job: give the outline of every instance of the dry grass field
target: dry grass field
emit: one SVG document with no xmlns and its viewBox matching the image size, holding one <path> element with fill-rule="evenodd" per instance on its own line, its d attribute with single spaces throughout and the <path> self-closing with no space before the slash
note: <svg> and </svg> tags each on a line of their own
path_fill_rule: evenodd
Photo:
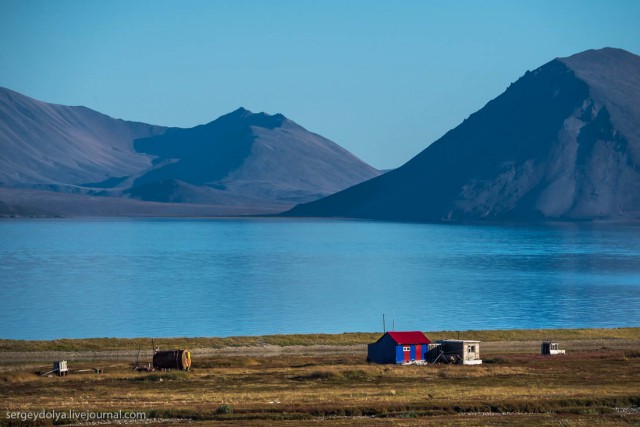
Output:
<svg viewBox="0 0 640 427">
<path fill-rule="evenodd" d="M 379 334 L 308 335 L 217 339 L 163 340 L 158 343 L 165 348 L 178 347 L 186 343 L 194 350 L 192 372 L 133 372 L 129 364 L 135 360 L 137 340 L 72 340 L 45 342 L 2 341 L 0 349 L 0 422 L 4 425 L 52 425 L 52 419 L 27 422 L 8 418 L 9 412 L 70 411 L 84 412 L 129 411 L 144 412 L 149 425 L 214 425 L 285 426 L 314 425 L 340 426 L 351 425 L 407 426 L 427 425 L 640 425 L 640 328 L 604 330 L 508 331 L 463 332 L 460 337 L 483 339 L 481 350 L 484 364 L 476 366 L 445 365 L 413 366 L 374 365 L 366 363 L 366 347 L 362 344 L 377 338 Z M 41 355 L 58 355 L 70 351 L 69 366 L 71 370 L 102 368 L 102 374 L 73 372 L 65 377 L 35 375 L 51 369 Z M 564 356 L 538 356 L 539 340 L 556 338 L 569 353 Z M 426 333 L 432 340 L 447 337 L 457 338 L 452 333 Z"/>
</svg>

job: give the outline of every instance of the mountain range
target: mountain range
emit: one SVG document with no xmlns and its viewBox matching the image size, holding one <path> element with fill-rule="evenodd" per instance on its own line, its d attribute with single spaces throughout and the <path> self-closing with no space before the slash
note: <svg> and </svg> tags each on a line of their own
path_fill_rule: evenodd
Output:
<svg viewBox="0 0 640 427">
<path fill-rule="evenodd" d="M 0 88 L 0 202 L 0 215 L 12 216 L 18 213 L 40 216 L 45 212 L 54 215 L 234 215 L 282 212 L 298 203 L 320 198 L 376 176 L 379 172 L 333 142 L 307 130 L 280 114 L 252 113 L 242 107 L 207 124 L 188 129 L 164 127 L 115 119 L 87 108 L 51 104 L 35 100 L 5 88 Z"/>
<path fill-rule="evenodd" d="M 272 214 L 285 211 L 284 216 L 341 217 L 418 222 L 467 221 L 630 220 L 640 219 L 640 57 L 623 50 L 607 48 L 587 51 L 565 58 L 557 58 L 525 74 L 505 91 L 399 168 L 383 174 L 331 141 L 309 131 L 280 114 L 252 113 L 243 107 L 206 124 L 187 129 L 159 126 L 115 119 L 87 108 L 56 105 L 39 101 L 0 87 L 0 216 L 86 216 L 139 215 L 206 216 Z"/>
<path fill-rule="evenodd" d="M 596 220 L 631 220 L 640 218 L 640 57 L 620 49 L 606 48 L 586 51 L 566 58 L 555 59 L 535 70 L 527 72 L 503 93 L 399 168 L 328 197 L 298 206 L 284 215 L 292 216 L 345 217 L 400 221 L 487 221 Z"/>
</svg>

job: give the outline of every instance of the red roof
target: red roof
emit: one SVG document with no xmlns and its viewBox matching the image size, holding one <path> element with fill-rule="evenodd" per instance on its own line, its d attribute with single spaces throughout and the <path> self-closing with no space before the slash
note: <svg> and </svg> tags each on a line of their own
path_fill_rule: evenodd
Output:
<svg viewBox="0 0 640 427">
<path fill-rule="evenodd" d="M 422 333 L 418 331 L 398 332 L 386 332 L 398 345 L 413 344 L 428 344 L 432 342 Z"/>
</svg>

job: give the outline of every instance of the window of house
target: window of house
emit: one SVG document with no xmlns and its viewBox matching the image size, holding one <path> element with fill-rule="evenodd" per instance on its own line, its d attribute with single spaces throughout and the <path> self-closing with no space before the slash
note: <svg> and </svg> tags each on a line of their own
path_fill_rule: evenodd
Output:
<svg viewBox="0 0 640 427">
<path fill-rule="evenodd" d="M 404 346 L 403 349 L 403 351 L 407 352 L 410 351 L 410 347 L 408 346 Z"/>
<path fill-rule="evenodd" d="M 476 346 L 474 345 L 469 345 L 468 348 L 468 353 L 475 353 L 476 351 Z"/>
</svg>

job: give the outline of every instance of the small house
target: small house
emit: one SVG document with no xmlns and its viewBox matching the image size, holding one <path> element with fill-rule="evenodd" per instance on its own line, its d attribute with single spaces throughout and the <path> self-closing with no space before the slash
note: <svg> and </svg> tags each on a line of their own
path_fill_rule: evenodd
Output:
<svg viewBox="0 0 640 427">
<path fill-rule="evenodd" d="M 380 339 L 374 343 L 368 345 L 368 352 L 367 361 L 383 364 L 405 364 L 425 361 L 425 356 L 427 351 L 427 347 L 431 342 L 423 333 L 418 331 L 398 332 L 386 332 Z"/>
<path fill-rule="evenodd" d="M 545 341 L 546 342 L 542 342 L 541 349 L 541 354 L 544 355 L 551 355 L 566 354 L 565 350 L 559 349 L 559 345 L 557 342 Z"/>
<path fill-rule="evenodd" d="M 428 363 L 446 363 L 472 365 L 477 364 L 482 364 L 480 357 L 480 341 L 470 340 L 440 340 L 435 344 L 430 344 L 426 359 Z"/>
</svg>

